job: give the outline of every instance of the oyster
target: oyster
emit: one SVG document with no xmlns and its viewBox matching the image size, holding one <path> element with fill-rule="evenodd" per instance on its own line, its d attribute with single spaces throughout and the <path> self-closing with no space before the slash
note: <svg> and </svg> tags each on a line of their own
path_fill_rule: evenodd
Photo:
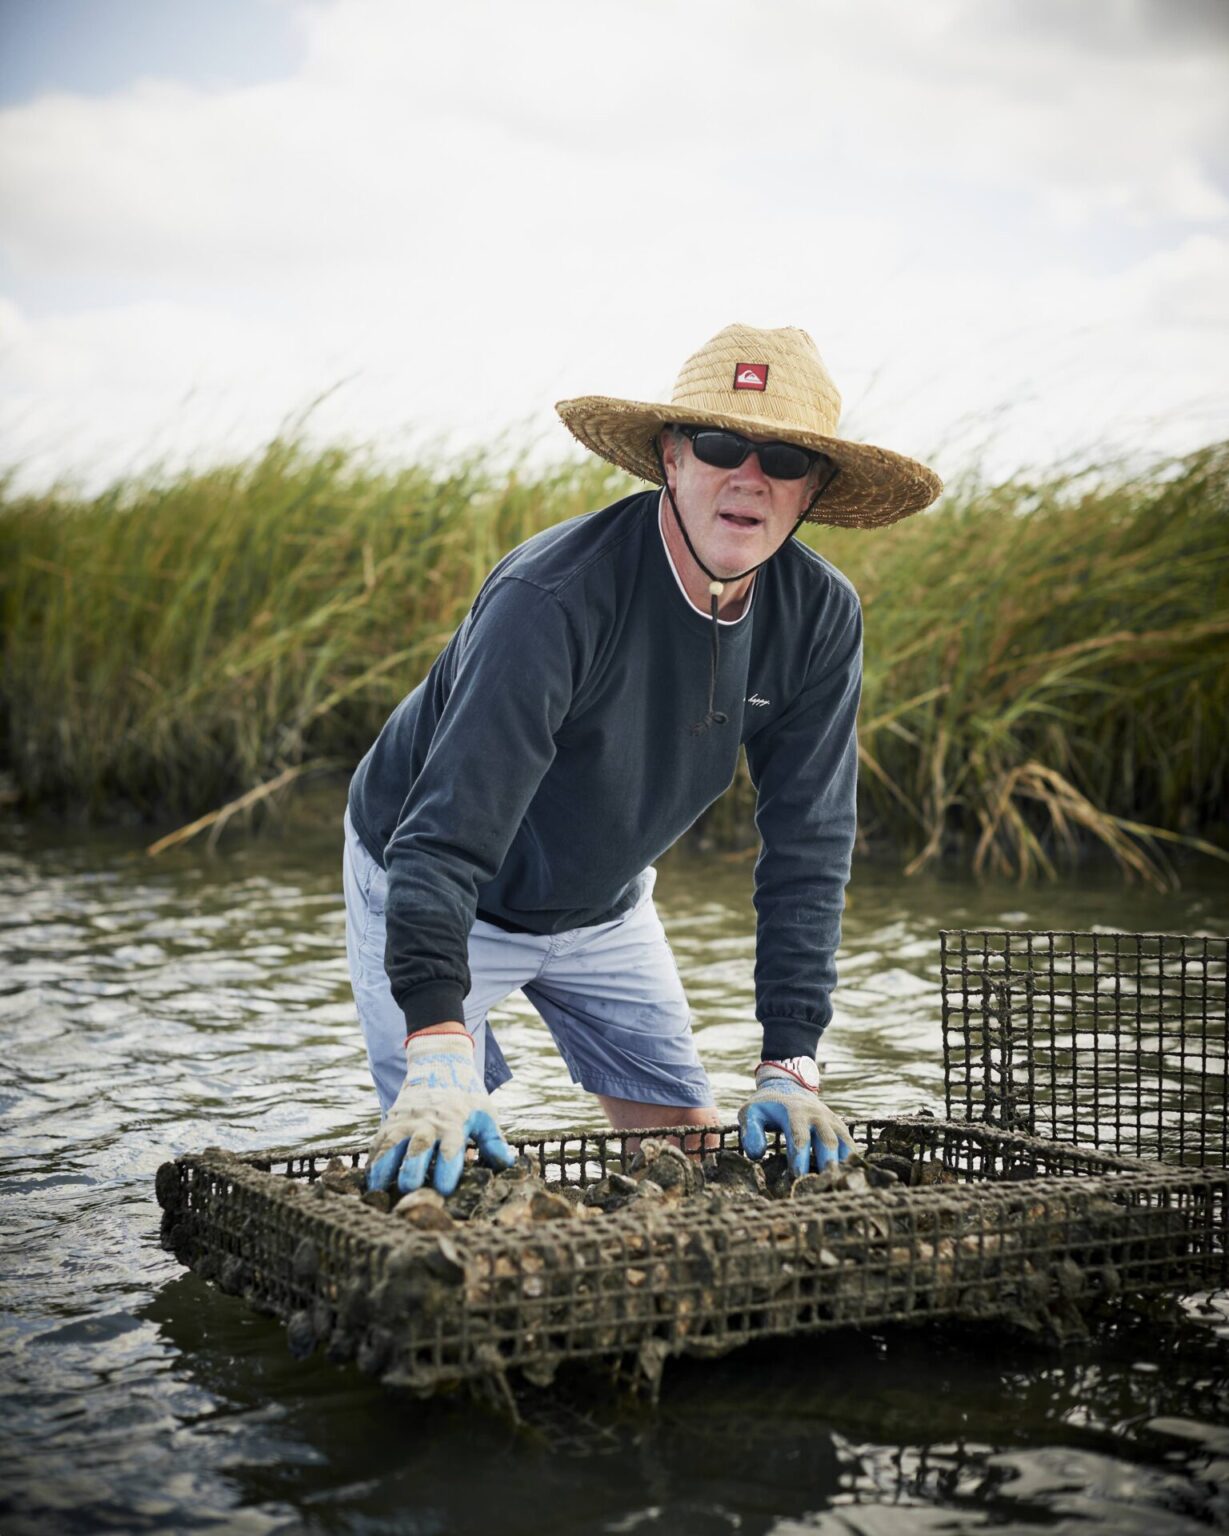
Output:
<svg viewBox="0 0 1229 1536">
<path fill-rule="evenodd" d="M 334 1193 L 361 1196 L 366 1188 L 366 1177 L 364 1171 L 352 1166 L 341 1158 L 332 1157 L 319 1177 L 318 1183 Z"/>
<path fill-rule="evenodd" d="M 597 1208 L 603 1211 L 619 1210 L 639 1195 L 639 1182 L 633 1177 L 613 1172 L 589 1187 L 584 1194 L 583 1206 L 591 1208 Z"/>
<path fill-rule="evenodd" d="M 749 1196 L 763 1198 L 769 1193 L 764 1166 L 731 1149 L 721 1149 L 704 1158 L 701 1167 L 705 1189 L 729 1196 Z"/>
<path fill-rule="evenodd" d="M 703 1176 L 697 1162 L 671 1143 L 650 1138 L 642 1141 L 631 1162 L 629 1172 L 634 1180 L 650 1179 L 669 1195 L 682 1196 L 697 1193 L 703 1186 Z"/>
<path fill-rule="evenodd" d="M 405 1220 L 421 1231 L 446 1231 L 453 1228 L 454 1222 L 446 1207 L 445 1199 L 433 1189 L 421 1188 L 402 1196 L 393 1209 L 394 1215 Z"/>
</svg>

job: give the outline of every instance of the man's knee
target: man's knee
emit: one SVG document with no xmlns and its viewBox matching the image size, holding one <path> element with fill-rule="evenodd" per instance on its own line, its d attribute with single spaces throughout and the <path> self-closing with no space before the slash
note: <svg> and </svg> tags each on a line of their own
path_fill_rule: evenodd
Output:
<svg viewBox="0 0 1229 1536">
<path fill-rule="evenodd" d="M 668 1132 L 664 1138 L 696 1158 L 719 1147 L 718 1136 L 704 1134 L 704 1128 L 720 1125 L 720 1118 L 714 1105 L 671 1106 L 625 1099 L 599 1094 L 598 1099 L 614 1130 L 662 1130 Z M 638 1148 L 641 1138 L 634 1136 L 624 1138 L 624 1151 L 632 1156 Z M 688 1134 L 687 1127 L 696 1127 L 695 1133 Z"/>
<path fill-rule="evenodd" d="M 598 1099 L 613 1128 L 617 1130 L 718 1125 L 720 1120 L 716 1107 L 712 1105 L 682 1105 L 676 1106 L 625 1099 L 597 1093 Z"/>
</svg>

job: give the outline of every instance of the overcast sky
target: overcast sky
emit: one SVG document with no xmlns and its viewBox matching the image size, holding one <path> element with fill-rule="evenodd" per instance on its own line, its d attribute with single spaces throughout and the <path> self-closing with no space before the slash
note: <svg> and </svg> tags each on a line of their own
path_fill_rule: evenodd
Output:
<svg viewBox="0 0 1229 1536">
<path fill-rule="evenodd" d="M 815 338 L 845 398 L 844 431 L 959 471 L 981 452 L 993 471 L 1146 445 L 1180 451 L 1229 433 L 1229 2 L 1188 0 L 447 0 L 0 0 L 0 457 L 33 485 L 68 475 L 89 486 L 150 465 L 246 454 L 325 392 L 307 426 L 319 438 L 369 442 L 394 458 L 430 437 L 464 445 L 508 430 L 548 454 L 569 449 L 552 401 L 586 391 L 665 399 L 683 357 L 727 322 L 803 325 Z"/>
</svg>

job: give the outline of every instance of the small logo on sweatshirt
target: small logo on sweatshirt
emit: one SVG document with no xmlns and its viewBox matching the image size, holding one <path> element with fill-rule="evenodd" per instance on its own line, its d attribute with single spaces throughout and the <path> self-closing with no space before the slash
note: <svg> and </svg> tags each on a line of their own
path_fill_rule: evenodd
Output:
<svg viewBox="0 0 1229 1536">
<path fill-rule="evenodd" d="M 755 707 L 767 707 L 770 701 L 756 693 L 747 698 L 745 702 Z"/>
<path fill-rule="evenodd" d="M 766 390 L 769 364 L 741 363 L 736 366 L 733 389 L 750 389 L 760 391 Z"/>
</svg>

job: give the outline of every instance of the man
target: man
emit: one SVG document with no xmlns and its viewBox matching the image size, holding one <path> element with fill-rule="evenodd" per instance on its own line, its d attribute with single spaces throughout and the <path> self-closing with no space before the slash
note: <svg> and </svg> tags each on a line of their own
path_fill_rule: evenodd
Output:
<svg viewBox="0 0 1229 1536">
<path fill-rule="evenodd" d="M 792 537 L 803 520 L 864 527 L 890 523 L 929 504 L 942 487 L 931 471 L 904 457 L 838 437 L 839 395 L 806 332 L 728 326 L 685 363 L 669 404 L 586 397 L 558 405 L 565 424 L 589 449 L 659 487 L 540 533 L 499 562 L 425 680 L 400 704 L 356 772 L 349 795 L 345 872 L 350 970 L 384 1122 L 370 1149 L 371 1187 L 454 1191 L 470 1140 L 489 1163 L 511 1162 L 488 1095 L 511 1075 L 487 1020 L 488 1010 L 519 987 L 540 1012 L 575 1080 L 596 1095 L 614 1128 L 715 1124 L 714 1098 L 692 1041 L 686 999 L 652 903 L 653 862 L 731 782 L 742 743 L 758 796 L 756 1005 L 764 1046 L 740 1120 L 746 1151 L 762 1157 L 768 1128 L 782 1130 L 797 1174 L 847 1154 L 850 1133 L 820 1099 L 815 1047 L 829 1020 L 844 891 L 855 832 L 856 720 L 861 674 L 861 616 L 856 594 L 840 573 Z"/>
</svg>

